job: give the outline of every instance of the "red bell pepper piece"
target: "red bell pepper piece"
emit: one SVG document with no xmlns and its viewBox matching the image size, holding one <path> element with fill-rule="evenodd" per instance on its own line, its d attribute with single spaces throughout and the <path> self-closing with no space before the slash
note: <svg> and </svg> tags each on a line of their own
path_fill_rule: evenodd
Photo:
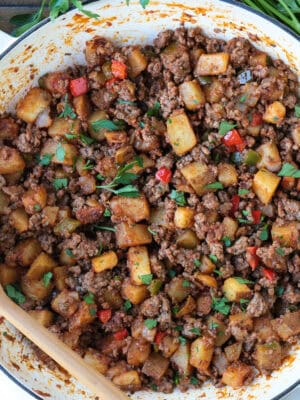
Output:
<svg viewBox="0 0 300 400">
<path fill-rule="evenodd" d="M 240 200 L 240 196 L 238 195 L 234 195 L 231 200 L 232 204 L 232 206 L 231 213 L 234 214 L 239 208 Z"/>
<path fill-rule="evenodd" d="M 105 82 L 105 84 L 108 89 L 112 89 L 113 84 L 119 80 L 116 78 L 112 78 L 108 80 Z"/>
<path fill-rule="evenodd" d="M 247 247 L 246 255 L 246 259 L 252 270 L 255 270 L 259 264 L 260 260 L 260 258 L 256 255 L 257 247 L 253 246 L 254 247 Z"/>
<path fill-rule="evenodd" d="M 98 311 L 98 313 L 97 314 L 100 321 L 105 324 L 106 323 L 111 319 L 112 314 L 112 310 L 108 309 L 106 310 L 102 310 Z"/>
<path fill-rule="evenodd" d="M 114 338 L 119 341 L 124 339 L 128 336 L 128 332 L 127 329 L 123 329 L 119 331 L 118 330 L 115 334 L 114 332 Z"/>
<path fill-rule="evenodd" d="M 156 173 L 155 177 L 159 180 L 164 183 L 168 183 L 170 182 L 172 177 L 172 173 L 171 170 L 166 167 L 161 167 Z"/>
<path fill-rule="evenodd" d="M 114 77 L 118 79 L 125 79 L 127 76 L 127 65 L 122 62 L 116 60 L 112 60 L 111 69 L 111 71 Z"/>
<path fill-rule="evenodd" d="M 253 222 L 254 224 L 258 224 L 260 223 L 261 215 L 261 211 L 259 210 L 252 210 L 251 215 L 252 213 Z"/>
<path fill-rule="evenodd" d="M 258 112 L 254 112 L 252 115 L 252 120 L 250 125 L 254 127 L 262 125 L 263 120 L 263 116 L 262 114 Z"/>
<path fill-rule="evenodd" d="M 240 135 L 238 131 L 239 130 L 234 129 L 230 131 L 222 138 L 222 141 L 227 148 L 228 148 L 229 152 L 233 152 L 235 151 L 242 152 L 244 149 L 246 145 L 244 140 Z"/>
<path fill-rule="evenodd" d="M 166 333 L 164 332 L 160 332 L 159 330 L 155 336 L 154 342 L 158 345 L 162 342 L 162 340 L 166 335 Z"/>
<path fill-rule="evenodd" d="M 79 77 L 81 78 L 74 79 L 70 81 L 70 88 L 71 94 L 75 97 L 85 94 L 88 92 L 88 82 L 86 78 L 84 77 Z"/>
<path fill-rule="evenodd" d="M 263 274 L 268 280 L 272 282 L 273 281 L 275 280 L 277 276 L 276 272 L 272 270 L 267 268 L 263 268 Z"/>
</svg>

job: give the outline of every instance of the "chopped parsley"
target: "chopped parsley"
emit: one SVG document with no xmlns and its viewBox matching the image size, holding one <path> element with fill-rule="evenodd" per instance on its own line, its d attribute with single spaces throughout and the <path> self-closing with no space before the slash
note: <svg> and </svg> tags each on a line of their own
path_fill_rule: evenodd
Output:
<svg viewBox="0 0 300 400">
<path fill-rule="evenodd" d="M 185 345 L 186 343 L 186 338 L 182 337 L 184 336 L 179 336 L 178 339 L 181 344 Z"/>
<path fill-rule="evenodd" d="M 90 305 L 95 303 L 94 296 L 94 294 L 90 292 L 87 293 L 89 294 L 87 294 L 83 297 L 83 301 L 84 300 L 86 304 Z"/>
<path fill-rule="evenodd" d="M 70 250 L 69 248 L 65 250 L 65 252 L 69 257 L 74 258 L 74 255 L 71 249 Z"/>
<path fill-rule="evenodd" d="M 295 110 L 295 117 L 300 118 L 300 105 L 295 105 L 294 112 Z"/>
<path fill-rule="evenodd" d="M 219 326 L 219 324 L 213 321 L 210 321 L 209 324 L 209 329 L 217 329 Z"/>
<path fill-rule="evenodd" d="M 193 375 L 190 379 L 190 383 L 193 385 L 198 385 L 199 384 L 199 380 L 195 377 Z"/>
<path fill-rule="evenodd" d="M 278 176 L 283 177 L 285 176 L 288 177 L 300 178 L 300 170 L 294 167 L 292 164 L 288 163 L 284 163 L 281 169 L 278 174 Z"/>
<path fill-rule="evenodd" d="M 9 284 L 5 286 L 5 291 L 9 298 L 10 297 L 15 303 L 20 304 L 21 304 L 25 303 L 26 299 L 22 292 L 15 287 L 14 285 Z"/>
<path fill-rule="evenodd" d="M 277 249 L 275 250 L 277 254 L 282 255 L 280 256 L 285 256 L 284 248 L 283 250 L 280 246 L 279 248 L 275 248 Z"/>
<path fill-rule="evenodd" d="M 172 269 L 169 269 L 167 272 L 167 273 L 170 278 L 174 278 L 176 275 L 176 271 Z"/>
<path fill-rule="evenodd" d="M 53 185 L 55 189 L 55 190 L 59 190 L 67 187 L 68 185 L 68 179 L 66 178 L 55 178 L 53 181 Z"/>
<path fill-rule="evenodd" d="M 145 326 L 149 329 L 152 329 L 156 327 L 158 322 L 156 321 L 158 320 L 150 319 L 146 319 L 144 322 Z"/>
<path fill-rule="evenodd" d="M 224 136 L 230 131 L 236 127 L 237 126 L 236 124 L 232 124 L 226 121 L 222 121 L 219 126 L 219 135 Z"/>
<path fill-rule="evenodd" d="M 223 189 L 224 187 L 222 183 L 220 182 L 214 182 L 209 184 L 208 183 L 205 187 L 204 185 L 204 189 Z"/>
<path fill-rule="evenodd" d="M 47 154 L 45 154 L 41 157 L 42 158 L 38 157 L 38 162 L 40 165 L 45 166 L 49 165 L 53 157 L 53 155 L 51 154 L 45 153 Z"/>
<path fill-rule="evenodd" d="M 41 210 L 41 206 L 39 204 L 35 204 L 33 208 L 35 209 L 33 210 L 40 211 Z"/>
<path fill-rule="evenodd" d="M 248 280 L 241 277 L 234 277 L 234 279 L 238 282 L 242 284 L 253 284 L 256 282 Z"/>
<path fill-rule="evenodd" d="M 66 152 L 63 146 L 62 147 L 62 143 L 60 142 L 57 147 L 56 150 L 55 155 L 58 161 L 63 162 L 65 157 Z"/>
<path fill-rule="evenodd" d="M 109 209 L 107 208 L 106 208 L 103 215 L 106 217 L 110 217 L 111 215 L 111 213 Z"/>
<path fill-rule="evenodd" d="M 218 260 L 217 256 L 216 256 L 212 254 L 211 255 L 210 253 L 209 258 L 215 265 L 218 261 Z"/>
<path fill-rule="evenodd" d="M 242 103 L 244 103 L 246 101 L 247 97 L 247 95 L 246 94 L 242 95 L 239 99 L 239 102 Z"/>
<path fill-rule="evenodd" d="M 89 313 L 92 317 L 96 316 L 96 309 L 93 307 L 89 309 Z"/>
<path fill-rule="evenodd" d="M 174 329 L 175 329 L 175 331 L 181 332 L 183 330 L 183 326 L 181 326 L 177 325 Z"/>
<path fill-rule="evenodd" d="M 71 119 L 75 119 L 77 117 L 75 112 L 74 112 L 72 108 L 68 102 L 68 95 L 67 93 L 64 99 L 64 103 L 65 102 L 63 111 L 58 115 L 58 118 L 66 118 L 70 117 Z"/>
<path fill-rule="evenodd" d="M 46 288 L 48 287 L 53 276 L 53 273 L 51 272 L 46 272 L 43 276 L 43 283 Z"/>
<path fill-rule="evenodd" d="M 105 178 L 102 174 L 98 173 L 96 176 L 97 179 L 101 181 L 105 179 Z"/>
<path fill-rule="evenodd" d="M 182 283 L 182 285 L 184 288 L 189 287 L 191 286 L 191 282 L 187 280 L 184 280 Z"/>
<path fill-rule="evenodd" d="M 152 282 L 153 276 L 153 274 L 147 274 L 143 275 L 139 276 L 139 277 L 141 280 L 143 284 L 148 285 Z"/>
<path fill-rule="evenodd" d="M 97 230 L 101 230 L 114 232 L 117 230 L 113 227 L 103 226 L 97 225 L 93 225 L 93 227 Z"/>
<path fill-rule="evenodd" d="M 265 224 L 259 236 L 260 240 L 264 241 L 268 240 L 269 237 L 268 224 Z"/>
<path fill-rule="evenodd" d="M 182 206 L 186 205 L 186 201 L 184 192 L 182 192 L 178 191 L 174 189 L 171 191 L 170 198 L 174 200 L 175 200 L 176 204 L 180 206 Z"/>
<path fill-rule="evenodd" d="M 249 193 L 249 190 L 247 189 L 239 189 L 238 191 L 238 195 L 241 196 L 245 195 Z"/>
<path fill-rule="evenodd" d="M 221 298 L 217 298 L 213 297 L 212 300 L 212 306 L 213 310 L 221 313 L 224 315 L 228 315 L 230 311 L 231 307 L 227 298 L 225 297 Z"/>
<path fill-rule="evenodd" d="M 242 299 L 244 298 L 240 299 L 240 305 L 243 312 L 246 311 L 246 306 L 249 302 L 251 300 L 246 299 Z"/>
<path fill-rule="evenodd" d="M 220 270 L 216 269 L 215 268 L 213 272 L 217 274 L 218 276 L 222 276 L 222 272 Z"/>
<path fill-rule="evenodd" d="M 130 105 L 135 106 L 137 105 L 136 102 L 131 101 L 127 100 L 119 99 L 117 101 L 118 104 Z"/>
<path fill-rule="evenodd" d="M 191 329 L 190 328 L 190 332 L 199 336 L 201 335 L 201 333 L 200 328 L 195 327 Z"/>
<path fill-rule="evenodd" d="M 106 119 L 101 119 L 91 123 L 92 127 L 95 131 L 99 131 L 101 129 L 105 129 L 109 131 L 117 131 L 124 128 L 126 126 L 125 125 L 124 121 L 119 120 L 117 121 L 113 121 Z"/>
<path fill-rule="evenodd" d="M 156 384 L 152 383 L 150 386 L 151 390 L 156 391 L 158 390 L 158 386 Z"/>
<path fill-rule="evenodd" d="M 283 295 L 284 291 L 284 287 L 280 286 L 276 286 L 275 288 L 275 292 L 276 296 L 281 297 Z"/>
<path fill-rule="evenodd" d="M 94 167 L 94 165 L 91 160 L 87 160 L 86 164 L 83 166 L 83 170 L 92 170 Z"/>
<path fill-rule="evenodd" d="M 124 303 L 124 309 L 127 313 L 132 307 L 132 303 L 128 300 L 127 299 Z"/>
<path fill-rule="evenodd" d="M 222 236 L 222 240 L 224 243 L 225 247 L 230 247 L 231 245 L 231 240 L 228 236 L 224 236 L 223 238 Z"/>
<path fill-rule="evenodd" d="M 80 136 L 80 140 L 85 144 L 89 146 L 95 142 L 96 141 L 92 138 L 86 135 L 82 134 Z"/>
<path fill-rule="evenodd" d="M 149 226 L 147 229 L 149 232 L 150 233 L 154 236 L 157 235 L 157 232 L 153 231 Z"/>
<path fill-rule="evenodd" d="M 159 115 L 160 105 L 161 104 L 157 101 L 156 100 L 153 106 L 154 107 L 149 108 L 146 114 L 149 117 L 158 117 Z M 148 1 L 149 3 L 149 0 Z"/>
<path fill-rule="evenodd" d="M 195 259 L 194 261 L 194 265 L 197 267 L 200 267 L 201 265 L 201 261 L 199 259 Z"/>
</svg>

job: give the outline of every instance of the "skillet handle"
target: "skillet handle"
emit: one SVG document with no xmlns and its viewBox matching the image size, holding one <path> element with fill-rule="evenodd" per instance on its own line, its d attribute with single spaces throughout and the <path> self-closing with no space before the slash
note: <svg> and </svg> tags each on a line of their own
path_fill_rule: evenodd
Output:
<svg viewBox="0 0 300 400">
<path fill-rule="evenodd" d="M 0 54 L 5 51 L 8 47 L 16 41 L 16 38 L 11 36 L 4 32 L 0 30 Z"/>
</svg>

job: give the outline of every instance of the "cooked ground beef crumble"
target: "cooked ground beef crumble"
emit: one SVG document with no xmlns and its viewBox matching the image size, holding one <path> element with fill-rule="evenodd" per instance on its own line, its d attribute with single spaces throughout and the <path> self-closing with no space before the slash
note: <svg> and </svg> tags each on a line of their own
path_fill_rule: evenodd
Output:
<svg viewBox="0 0 300 400">
<path fill-rule="evenodd" d="M 160 33 L 151 47 L 128 46 L 119 48 L 106 38 L 97 37 L 87 42 L 85 51 L 87 65 L 47 74 L 39 79 L 39 87 L 32 88 L 18 104 L 15 115 L 3 115 L 0 119 L 0 217 L 0 250 L 1 254 L 0 281 L 11 298 L 76 351 L 89 363 L 123 389 L 131 391 L 146 389 L 169 393 L 177 386 L 182 391 L 199 386 L 209 378 L 217 386 L 227 384 L 235 388 L 249 384 L 259 372 L 267 374 L 280 367 L 291 344 L 295 343 L 300 332 L 300 255 L 300 155 L 300 112 L 297 77 L 281 60 L 272 60 L 241 37 L 226 41 L 205 37 L 199 28 L 181 28 Z"/>
</svg>

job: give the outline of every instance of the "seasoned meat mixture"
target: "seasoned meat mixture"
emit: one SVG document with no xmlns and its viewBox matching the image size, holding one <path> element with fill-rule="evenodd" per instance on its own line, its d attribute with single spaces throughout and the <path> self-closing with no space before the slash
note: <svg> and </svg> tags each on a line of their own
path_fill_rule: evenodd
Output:
<svg viewBox="0 0 300 400">
<path fill-rule="evenodd" d="M 209 378 L 214 385 L 229 385 L 235 388 L 248 384 L 260 373 L 269 374 L 280 366 L 300 331 L 300 254 L 300 111 L 297 76 L 281 61 L 271 59 L 242 38 L 233 38 L 229 42 L 205 37 L 198 28 L 189 29 L 181 28 L 160 33 L 152 46 L 116 46 L 105 37 L 96 37 L 85 44 L 86 65 L 49 73 L 39 79 L 39 86 L 31 88 L 17 105 L 15 114 L 0 116 L 0 216 L 0 280 L 8 295 L 35 318 L 81 355 L 83 359 L 126 391 L 145 389 L 169 393 L 177 386 L 183 391 L 200 385 Z"/>
</svg>

